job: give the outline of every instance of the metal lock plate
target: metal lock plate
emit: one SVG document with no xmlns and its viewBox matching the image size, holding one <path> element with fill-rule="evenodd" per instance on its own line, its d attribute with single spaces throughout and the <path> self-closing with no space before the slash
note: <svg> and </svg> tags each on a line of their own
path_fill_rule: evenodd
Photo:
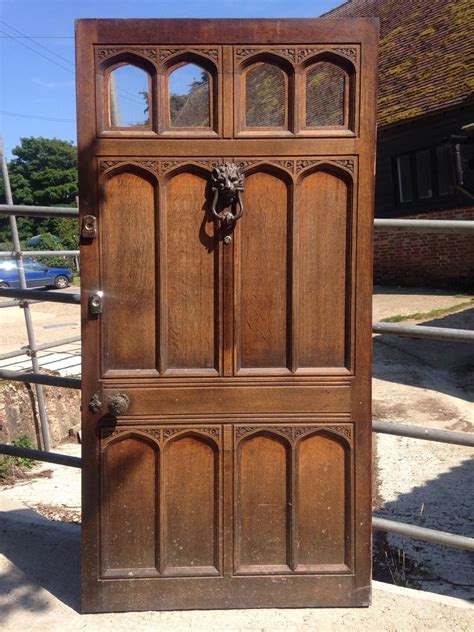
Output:
<svg viewBox="0 0 474 632">
<path fill-rule="evenodd" d="M 89 296 L 89 313 L 94 315 L 102 313 L 102 303 L 103 291 L 98 291 L 96 292 L 92 292 Z"/>
<path fill-rule="evenodd" d="M 82 220 L 81 233 L 81 237 L 90 239 L 94 239 L 97 234 L 97 220 L 95 216 L 91 215 L 85 215 Z"/>
</svg>

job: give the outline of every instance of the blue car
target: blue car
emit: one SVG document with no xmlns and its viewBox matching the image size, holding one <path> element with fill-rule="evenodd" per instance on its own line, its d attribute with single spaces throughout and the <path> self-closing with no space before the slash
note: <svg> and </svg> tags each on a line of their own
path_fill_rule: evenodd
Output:
<svg viewBox="0 0 474 632">
<path fill-rule="evenodd" d="M 61 268 L 49 267 L 32 259 L 24 258 L 23 265 L 27 286 L 28 288 L 46 286 L 60 289 L 68 287 L 71 283 L 73 279 L 73 272 L 67 268 Z M 0 288 L 20 288 L 19 278 L 15 259 L 0 260 Z"/>
</svg>

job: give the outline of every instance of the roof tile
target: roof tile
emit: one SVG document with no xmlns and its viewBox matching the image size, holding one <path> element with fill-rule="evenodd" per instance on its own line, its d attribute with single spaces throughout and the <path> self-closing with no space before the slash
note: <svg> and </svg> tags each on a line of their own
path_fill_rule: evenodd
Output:
<svg viewBox="0 0 474 632">
<path fill-rule="evenodd" d="M 474 104 L 474 0 L 417 0 L 413 2 L 405 0 L 350 0 L 344 4 L 327 13 L 322 17 L 335 18 L 366 17 L 380 17 L 378 126 L 386 126 L 415 117 L 434 113 L 454 106 Z"/>
</svg>

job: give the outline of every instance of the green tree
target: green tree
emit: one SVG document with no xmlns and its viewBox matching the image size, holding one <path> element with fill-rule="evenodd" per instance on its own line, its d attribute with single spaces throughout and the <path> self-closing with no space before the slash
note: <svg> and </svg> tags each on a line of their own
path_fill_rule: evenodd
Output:
<svg viewBox="0 0 474 632">
<path fill-rule="evenodd" d="M 72 142 L 40 137 L 20 138 L 20 145 L 13 149 L 12 153 L 15 157 L 8 164 L 13 200 L 15 204 L 51 206 L 75 206 L 78 193 L 77 176 L 77 151 Z M 59 236 L 63 248 L 77 248 L 78 240 L 77 220 L 56 218 L 18 218 L 17 222 L 21 240 L 26 240 L 34 235 L 50 233 Z M 1 217 L 0 222 L 0 242 L 9 242 L 11 238 L 9 222 L 7 217 Z M 0 200 L 5 203 L 4 183 L 0 181 Z"/>
</svg>

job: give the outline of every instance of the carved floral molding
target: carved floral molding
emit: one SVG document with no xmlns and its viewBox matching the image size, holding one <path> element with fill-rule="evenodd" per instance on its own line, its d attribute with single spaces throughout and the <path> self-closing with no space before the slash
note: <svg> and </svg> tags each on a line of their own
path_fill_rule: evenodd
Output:
<svg viewBox="0 0 474 632">
<path fill-rule="evenodd" d="M 103 160 L 99 161 L 99 167 L 100 173 L 105 173 L 111 169 L 123 166 L 131 166 L 135 165 L 145 169 L 159 176 L 177 167 L 195 164 L 202 166 L 210 170 L 221 165 L 222 161 L 218 159 L 194 159 L 176 160 L 158 159 L 154 160 L 146 159 L 137 159 L 131 158 L 126 160 Z M 244 170 L 258 164 L 263 164 L 274 165 L 284 169 L 293 174 L 299 175 L 303 171 L 308 168 L 320 164 L 332 164 L 343 167 L 345 169 L 354 172 L 355 162 L 353 158 L 338 157 L 325 159 L 288 159 L 266 160 L 239 158 L 235 159 L 236 163 L 242 166 Z"/>
<path fill-rule="evenodd" d="M 294 63 L 299 63 L 311 56 L 326 52 L 336 54 L 347 58 L 356 64 L 358 56 L 358 47 L 338 47 L 316 46 L 310 47 L 302 47 L 264 48 L 253 48 L 239 47 L 235 49 L 235 57 L 239 62 L 251 56 L 272 52 L 288 59 Z"/>
<path fill-rule="evenodd" d="M 219 60 L 220 52 L 220 48 L 200 48 L 178 47 L 174 48 L 170 47 L 144 47 L 125 46 L 121 47 L 96 47 L 96 56 L 98 61 L 102 62 L 114 56 L 129 53 L 135 53 L 147 58 L 154 62 L 163 61 L 175 55 L 182 53 L 191 53 L 200 54 L 209 58 L 216 62 Z"/>
<path fill-rule="evenodd" d="M 247 435 L 256 431 L 263 432 L 267 431 L 286 435 L 290 440 L 295 441 L 308 434 L 318 432 L 326 432 L 330 434 L 336 434 L 342 436 L 351 442 L 352 440 L 352 424 L 317 424 L 319 425 L 303 426 L 264 426 L 260 425 L 256 426 L 251 425 L 247 426 L 235 426 L 234 430 L 236 439 L 240 439 Z"/>
<path fill-rule="evenodd" d="M 220 443 L 221 430 L 219 426 L 208 426 L 204 427 L 194 426 L 192 428 L 180 426 L 171 426 L 173 427 L 155 428 L 130 428 L 115 428 L 103 429 L 101 436 L 103 441 L 108 442 L 118 436 L 126 434 L 134 435 L 147 435 L 152 438 L 160 444 L 165 442 L 172 437 L 180 433 L 187 433 L 191 432 L 195 434 L 202 434 L 211 437 Z"/>
</svg>

